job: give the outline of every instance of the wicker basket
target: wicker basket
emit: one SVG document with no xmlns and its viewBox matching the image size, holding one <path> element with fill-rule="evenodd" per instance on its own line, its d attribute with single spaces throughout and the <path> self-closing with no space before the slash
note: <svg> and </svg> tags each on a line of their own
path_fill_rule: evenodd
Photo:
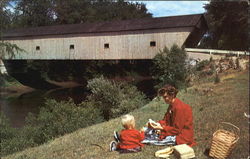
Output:
<svg viewBox="0 0 250 159">
<path fill-rule="evenodd" d="M 226 122 L 220 122 L 222 123 L 218 126 L 220 127 L 213 135 L 210 152 L 209 151 L 209 156 L 215 158 L 220 159 L 224 159 L 229 156 L 236 143 L 239 139 L 239 135 L 240 129 L 234 125 L 230 123 Z M 224 127 L 227 126 L 227 130 L 223 129 L 226 128 Z M 221 126 L 225 126 L 222 128 L 221 127 Z M 229 126 L 231 127 L 228 127 Z M 231 129 L 228 129 L 229 128 Z"/>
</svg>

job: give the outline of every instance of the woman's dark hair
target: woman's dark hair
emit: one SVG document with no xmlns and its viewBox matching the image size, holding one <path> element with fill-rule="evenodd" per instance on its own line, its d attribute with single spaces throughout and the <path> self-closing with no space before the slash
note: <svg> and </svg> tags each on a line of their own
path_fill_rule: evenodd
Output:
<svg viewBox="0 0 250 159">
<path fill-rule="evenodd" d="M 177 90 L 174 86 L 168 84 L 166 85 L 165 86 L 158 90 L 158 95 L 160 96 L 164 96 L 167 92 L 167 95 L 175 98 L 178 92 L 178 88 Z"/>
</svg>

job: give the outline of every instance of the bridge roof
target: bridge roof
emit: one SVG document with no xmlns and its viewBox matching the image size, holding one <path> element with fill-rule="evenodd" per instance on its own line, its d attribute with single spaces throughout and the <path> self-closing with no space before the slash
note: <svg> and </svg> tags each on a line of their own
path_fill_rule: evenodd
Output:
<svg viewBox="0 0 250 159">
<path fill-rule="evenodd" d="M 64 25 L 46 26 L 37 27 L 29 28 L 22 28 L 5 31 L 2 35 L 2 38 L 5 39 L 21 37 L 31 37 L 38 36 L 57 35 L 74 34 L 95 33 L 112 32 L 131 31 L 146 30 L 159 29 L 172 28 L 183 27 L 194 27 L 197 25 L 201 18 L 205 18 L 203 14 L 195 14 L 191 15 L 171 16 L 167 17 L 145 18 L 128 20 L 110 21 L 94 23 L 71 24 Z"/>
</svg>

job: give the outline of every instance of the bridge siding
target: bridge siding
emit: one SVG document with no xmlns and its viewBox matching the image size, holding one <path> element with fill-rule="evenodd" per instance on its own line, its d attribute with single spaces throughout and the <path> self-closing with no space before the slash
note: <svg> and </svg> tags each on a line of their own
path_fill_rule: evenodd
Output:
<svg viewBox="0 0 250 159">
<path fill-rule="evenodd" d="M 180 28 L 159 29 L 150 31 L 150 30 L 137 31 L 129 32 L 104 34 L 71 35 L 67 35 L 40 37 L 32 37 L 20 39 L 10 40 L 5 40 L 17 45 L 26 51 L 18 54 L 14 59 L 41 59 L 58 60 L 62 59 L 66 60 L 70 59 L 87 60 L 124 59 L 152 59 L 160 49 L 162 49 L 166 46 L 170 48 L 175 42 L 178 46 L 182 46 L 185 41 L 190 33 L 193 27 L 184 27 Z M 150 47 L 150 41 L 156 41 L 156 47 Z M 109 49 L 104 49 L 104 43 L 109 43 Z M 70 45 L 74 45 L 74 50 L 69 49 Z M 36 51 L 36 46 L 40 46 L 40 51 Z M 5 57 L 6 59 L 9 57 Z"/>
</svg>

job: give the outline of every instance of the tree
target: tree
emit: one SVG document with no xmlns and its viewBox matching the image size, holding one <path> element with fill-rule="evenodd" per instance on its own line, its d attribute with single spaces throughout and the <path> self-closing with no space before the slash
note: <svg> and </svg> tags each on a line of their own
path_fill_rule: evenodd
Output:
<svg viewBox="0 0 250 159">
<path fill-rule="evenodd" d="M 89 1 L 79 0 L 72 0 L 68 1 L 64 0 L 54 0 L 55 5 L 54 6 L 54 10 L 56 17 L 55 19 L 57 24 L 73 24 L 85 22 L 87 17 L 91 16 L 92 9 Z"/>
<path fill-rule="evenodd" d="M 11 0 L 1 0 L 0 5 L 0 27 L 1 31 L 0 29 L 1 32 L 9 26 L 11 22 L 11 12 L 9 7 L 11 6 L 10 1 Z"/>
<path fill-rule="evenodd" d="M 12 0 L 2 0 L 0 3 L 0 23 L 1 21 L 0 30 L 0 59 L 3 59 L 4 55 L 6 55 L 6 54 L 11 58 L 13 58 L 15 56 L 15 52 L 23 51 L 25 50 L 20 49 L 17 45 L 11 44 L 12 43 L 2 41 L 1 35 L 2 35 L 3 30 L 4 30 L 8 29 L 11 25 L 12 20 L 13 16 L 13 15 L 10 8 L 14 8 L 13 7 L 11 4 Z"/>
<path fill-rule="evenodd" d="M 87 87 L 90 91 L 91 93 L 87 98 L 88 103 L 91 103 L 92 106 L 97 108 L 100 109 L 105 120 L 109 120 L 109 119 L 117 117 L 123 114 L 131 112 L 132 110 L 140 108 L 142 106 L 147 103 L 146 96 L 136 88 L 136 87 L 129 84 L 113 82 L 101 76 L 102 77 L 92 79 L 88 81 L 88 83 Z"/>
<path fill-rule="evenodd" d="M 17 0 L 16 3 L 15 12 L 16 10 L 15 16 L 15 20 L 14 22 L 16 26 L 21 27 L 32 27 L 49 25 L 53 24 L 55 14 L 53 8 L 53 0 Z"/>
<path fill-rule="evenodd" d="M 72 24 L 76 23 L 95 22 L 105 21 L 116 20 L 123 20 L 136 18 L 149 17 L 153 16 L 149 13 L 147 13 L 147 8 L 146 10 L 145 4 L 139 3 L 124 2 L 124 0 L 120 0 L 116 1 L 112 0 L 103 0 L 91 1 L 73 0 L 69 1 L 61 0 L 55 0 L 55 5 L 56 21 L 59 24 Z"/>
<path fill-rule="evenodd" d="M 202 45 L 208 47 L 215 49 L 239 50 L 248 50 L 248 26 L 247 22 L 248 14 L 248 5 L 246 1 L 218 1 L 212 0 L 209 4 L 205 5 L 206 13 L 206 17 L 209 27 L 208 36 L 203 39 Z"/>
<path fill-rule="evenodd" d="M 172 46 L 170 50 L 166 47 L 161 51 L 153 58 L 152 75 L 153 78 L 157 83 L 156 87 L 157 89 L 161 87 L 166 84 L 170 84 L 180 89 L 180 88 L 184 88 L 186 85 L 186 80 L 188 73 L 187 52 L 186 54 L 185 50 L 179 47 L 176 44 Z"/>
</svg>

